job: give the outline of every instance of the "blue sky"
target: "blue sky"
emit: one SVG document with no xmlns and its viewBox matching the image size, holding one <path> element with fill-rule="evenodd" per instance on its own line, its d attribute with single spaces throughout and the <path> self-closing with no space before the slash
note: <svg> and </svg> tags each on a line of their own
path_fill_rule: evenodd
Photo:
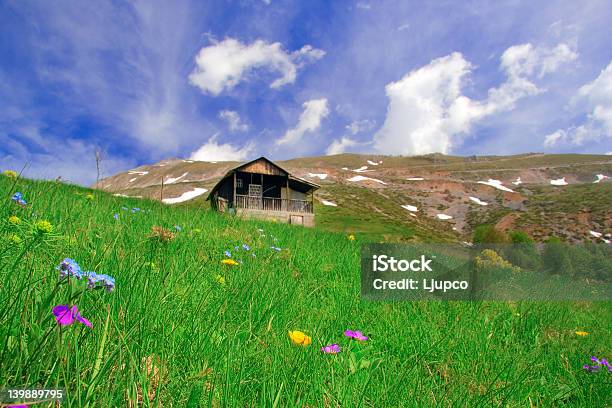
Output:
<svg viewBox="0 0 612 408">
<path fill-rule="evenodd" d="M 3 168 L 25 169 L 27 177 L 62 178 L 85 185 L 95 180 L 94 148 L 104 151 L 103 170 L 104 176 L 169 157 L 192 158 L 202 160 L 241 160 L 263 155 L 276 159 L 347 152 L 411 155 L 437 151 L 453 154 L 508 154 L 528 152 L 608 153 L 612 151 L 612 33 L 612 9 L 606 1 L 587 1 L 577 7 L 575 2 L 464 1 L 334 1 L 229 1 L 131 2 L 6 1 L 0 7 L 0 160 Z"/>
</svg>

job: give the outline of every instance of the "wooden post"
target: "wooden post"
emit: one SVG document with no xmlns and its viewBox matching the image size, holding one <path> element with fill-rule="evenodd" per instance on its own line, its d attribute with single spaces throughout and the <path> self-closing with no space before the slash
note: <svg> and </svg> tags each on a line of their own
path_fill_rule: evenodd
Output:
<svg viewBox="0 0 612 408">
<path fill-rule="evenodd" d="M 233 206 L 235 209 L 237 204 L 236 193 L 236 172 L 234 172 L 233 177 Z"/>
<path fill-rule="evenodd" d="M 290 197 L 289 180 L 289 176 L 287 176 L 286 191 L 286 201 L 285 205 L 286 205 L 285 211 L 288 211 L 290 208 Z"/>
</svg>

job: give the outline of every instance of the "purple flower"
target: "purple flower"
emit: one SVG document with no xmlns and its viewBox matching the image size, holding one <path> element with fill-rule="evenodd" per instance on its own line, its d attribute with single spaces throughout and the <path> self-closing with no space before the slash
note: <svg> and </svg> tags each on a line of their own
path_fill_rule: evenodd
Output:
<svg viewBox="0 0 612 408">
<path fill-rule="evenodd" d="M 18 204 L 22 206 L 28 205 L 27 204 L 27 203 L 23 197 L 22 193 L 21 192 L 17 192 L 10 198 Z"/>
<path fill-rule="evenodd" d="M 98 274 L 94 272 L 85 272 L 84 275 L 88 280 L 88 288 L 91 289 L 95 288 L 97 286 L 106 288 L 108 292 L 112 292 L 115 287 L 115 282 L 114 278 L 108 275 L 104 274 Z"/>
<path fill-rule="evenodd" d="M 598 364 L 601 364 L 601 362 L 597 357 L 593 356 L 592 355 L 590 359 L 592 359 L 590 360 Z"/>
<path fill-rule="evenodd" d="M 114 219 L 117 220 L 119 219 L 119 214 L 115 213 L 113 216 Z"/>
<path fill-rule="evenodd" d="M 56 268 L 59 272 L 59 276 L 60 280 L 68 277 L 73 276 L 78 279 L 82 279 L 82 274 L 81 269 L 75 260 L 69 258 L 65 258 Z"/>
<path fill-rule="evenodd" d="M 350 338 L 360 341 L 365 341 L 369 339 L 366 335 L 365 337 L 361 331 L 346 330 L 344 333 L 344 335 Z"/>
<path fill-rule="evenodd" d="M 73 324 L 75 319 L 88 327 L 92 328 L 93 326 L 90 321 L 86 319 L 81 316 L 76 305 L 70 307 L 67 305 L 56 305 L 52 311 L 59 325 L 64 326 Z"/>
<path fill-rule="evenodd" d="M 341 350 L 340 346 L 337 344 L 330 344 L 332 345 L 328 345 L 321 348 L 321 351 L 327 354 L 336 354 L 340 352 Z"/>
<path fill-rule="evenodd" d="M 250 249 L 250 248 L 247 244 L 243 244 L 242 247 L 244 250 L 249 251 Z"/>
<path fill-rule="evenodd" d="M 228 250 L 227 249 L 224 253 L 224 254 L 227 258 L 231 258 L 232 256 L 230 251 Z"/>
</svg>

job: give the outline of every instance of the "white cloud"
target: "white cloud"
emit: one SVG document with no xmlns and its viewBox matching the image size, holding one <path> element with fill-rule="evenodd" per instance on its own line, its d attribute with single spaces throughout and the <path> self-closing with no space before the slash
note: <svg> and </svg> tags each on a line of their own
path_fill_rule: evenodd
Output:
<svg viewBox="0 0 612 408">
<path fill-rule="evenodd" d="M 248 124 L 244 123 L 236 111 L 228 110 L 223 110 L 219 112 L 219 118 L 225 120 L 228 124 L 229 130 L 232 132 L 246 132 L 249 128 Z"/>
<path fill-rule="evenodd" d="M 326 151 L 326 155 L 333 155 L 340 154 L 346 152 L 350 148 L 355 146 L 359 143 L 347 137 L 343 137 L 340 139 L 334 140 L 328 147 Z"/>
<path fill-rule="evenodd" d="M 251 142 L 241 148 L 237 148 L 229 144 L 221 144 L 217 142 L 217 133 L 207 141 L 207 142 L 190 155 L 190 160 L 207 161 L 245 161 L 254 150 L 254 146 Z"/>
<path fill-rule="evenodd" d="M 604 133 L 608 135 L 612 135 L 612 61 L 607 66 L 596 79 L 580 88 L 578 93 L 580 97 L 584 99 L 590 109 L 589 119 L 593 124 L 601 127 Z"/>
<path fill-rule="evenodd" d="M 200 50 L 195 59 L 196 67 L 189 76 L 190 83 L 203 91 L 216 95 L 227 89 L 231 89 L 243 80 L 257 68 L 265 68 L 279 73 L 280 77 L 275 80 L 270 84 L 271 88 L 275 89 L 294 82 L 296 78 L 298 69 L 307 63 L 315 61 L 323 57 L 326 53 L 307 44 L 299 50 L 291 53 L 284 51 L 280 43 L 269 43 L 263 40 L 257 40 L 250 44 L 244 44 L 235 39 L 228 38 L 220 42 L 216 42 Z"/>
<path fill-rule="evenodd" d="M 545 136 L 545 139 L 543 145 L 546 147 L 552 147 L 563 141 L 565 141 L 567 137 L 567 134 L 565 130 L 559 129 L 554 132 Z"/>
<path fill-rule="evenodd" d="M 345 127 L 352 135 L 365 131 L 368 131 L 373 129 L 375 125 L 375 120 L 364 119 L 362 120 L 355 120 Z"/>
<path fill-rule="evenodd" d="M 581 104 L 583 109 L 587 114 L 586 120 L 583 124 L 576 126 L 572 126 L 565 130 L 560 129 L 547 136 L 544 141 L 544 146 L 549 147 L 562 140 L 570 142 L 575 145 L 581 145 L 589 141 L 599 140 L 603 137 L 612 137 L 612 61 L 605 69 L 601 71 L 597 78 L 581 87 L 578 92 L 573 102 L 577 104 Z"/>
<path fill-rule="evenodd" d="M 513 109 L 516 102 L 524 97 L 537 94 L 542 91 L 528 78 L 534 75 L 543 75 L 554 71 L 564 62 L 571 61 L 577 57 L 564 43 L 552 49 L 544 48 L 534 48 L 529 43 L 508 48 L 502 55 L 500 65 L 507 77 L 506 81 L 496 88 L 489 89 L 487 98 L 480 101 L 471 99 L 462 94 L 462 87 L 466 78 L 473 71 L 473 65 L 458 52 L 433 60 L 427 65 L 408 73 L 398 81 L 390 83 L 385 88 L 389 100 L 389 104 L 384 124 L 374 137 L 375 148 L 383 153 L 400 154 L 423 154 L 435 152 L 448 153 L 453 146 L 453 139 L 459 135 L 468 133 L 473 125 L 483 118 L 493 114 Z"/>
<path fill-rule="evenodd" d="M 289 143 L 294 143 L 300 140 L 306 132 L 312 132 L 317 130 L 320 126 L 323 119 L 329 114 L 328 103 L 326 98 L 321 98 L 307 101 L 302 105 L 304 109 L 300 116 L 298 124 L 294 128 L 287 130 L 284 136 L 276 141 L 277 146 Z"/>
</svg>

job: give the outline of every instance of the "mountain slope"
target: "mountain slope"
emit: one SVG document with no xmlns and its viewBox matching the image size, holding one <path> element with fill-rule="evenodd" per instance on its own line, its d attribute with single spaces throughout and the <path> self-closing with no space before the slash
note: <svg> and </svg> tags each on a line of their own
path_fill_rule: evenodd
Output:
<svg viewBox="0 0 612 408">
<path fill-rule="evenodd" d="M 332 156 L 300 158 L 276 162 L 295 175 L 315 182 L 323 186 L 316 194 L 316 208 L 317 226 L 334 231 L 367 233 L 380 240 L 468 240 L 474 227 L 484 222 L 495 223 L 501 228 L 524 228 L 536 238 L 558 235 L 577 241 L 593 238 L 588 231 L 609 233 L 612 228 L 611 193 L 608 176 L 612 174 L 612 157 L 603 155 L 556 155 L 528 154 L 511 156 L 458 157 L 437 154 L 413 157 L 344 154 Z M 192 192 L 190 200 L 184 201 L 192 205 L 205 205 L 206 192 L 231 168 L 237 166 L 237 162 L 203 162 L 175 159 L 141 167 L 101 180 L 97 187 L 116 194 L 181 202 L 181 194 Z M 599 182 L 597 175 L 605 176 Z"/>
</svg>

